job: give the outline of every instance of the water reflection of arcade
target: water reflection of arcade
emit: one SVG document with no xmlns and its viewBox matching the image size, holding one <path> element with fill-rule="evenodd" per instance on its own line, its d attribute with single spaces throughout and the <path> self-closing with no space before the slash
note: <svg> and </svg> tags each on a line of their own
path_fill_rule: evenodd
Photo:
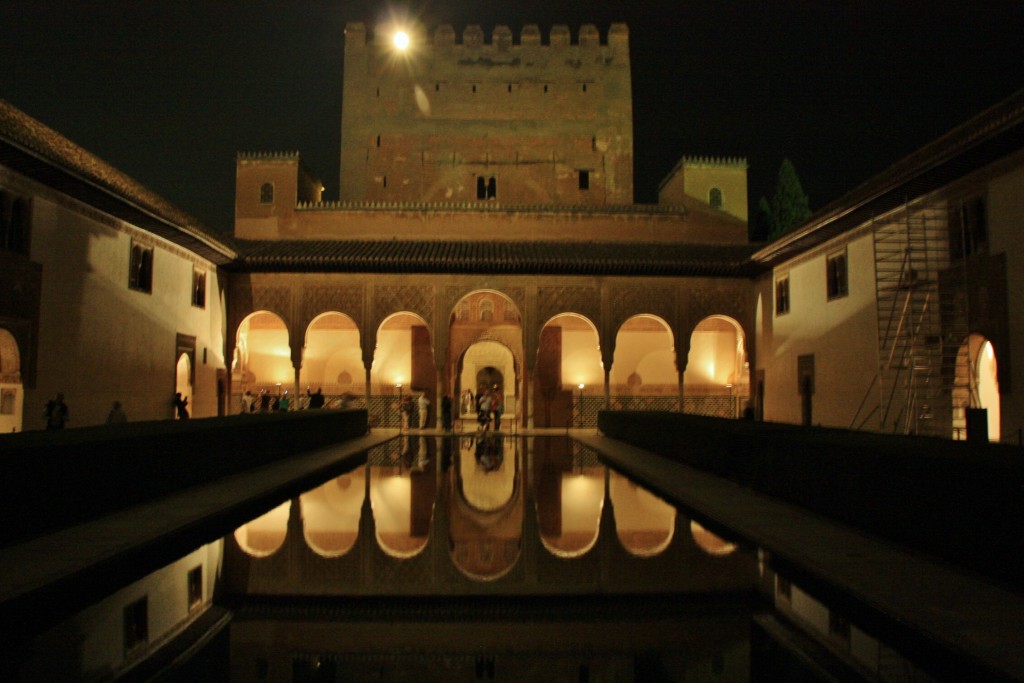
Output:
<svg viewBox="0 0 1024 683">
<path fill-rule="evenodd" d="M 367 465 L 333 479 L 239 528 L 226 545 L 225 584 L 230 593 L 347 595 L 352 594 L 563 593 L 602 591 L 631 592 L 734 590 L 750 584 L 754 559 L 688 519 L 682 527 L 675 508 L 600 463 L 595 454 L 566 438 L 521 438 L 490 436 L 452 438 L 409 436 L 370 452 Z"/>
</svg>

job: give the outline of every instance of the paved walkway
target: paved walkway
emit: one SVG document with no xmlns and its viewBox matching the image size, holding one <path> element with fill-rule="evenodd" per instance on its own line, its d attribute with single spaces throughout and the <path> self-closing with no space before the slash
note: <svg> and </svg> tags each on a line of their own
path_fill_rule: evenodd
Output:
<svg viewBox="0 0 1024 683">
<path fill-rule="evenodd" d="M 357 463 L 368 449 L 398 436 L 398 429 L 376 429 L 366 436 L 196 487 L 152 502 L 0 550 L 0 631 L 10 634 L 41 628 L 65 617 L 226 533 L 265 511 L 266 506 L 320 483 L 325 473 Z"/>
<path fill-rule="evenodd" d="M 1024 681 L 1024 596 L 875 538 L 742 487 L 731 482 L 587 430 L 574 430 L 571 435 L 603 455 L 608 463 L 682 507 L 691 510 L 769 552 L 772 557 L 833 591 L 844 603 L 861 605 L 861 612 L 899 641 L 886 643 L 895 648 L 907 647 L 929 660 L 918 663 L 942 670 L 941 680 L 995 680 Z"/>
</svg>

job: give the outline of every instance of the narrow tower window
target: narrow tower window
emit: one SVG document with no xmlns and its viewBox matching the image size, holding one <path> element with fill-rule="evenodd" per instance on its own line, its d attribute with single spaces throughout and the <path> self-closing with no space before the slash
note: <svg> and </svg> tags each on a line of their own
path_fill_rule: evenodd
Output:
<svg viewBox="0 0 1024 683">
<path fill-rule="evenodd" d="M 260 204 L 272 204 L 274 201 L 274 188 L 273 184 L 269 182 L 264 182 L 260 188 Z"/>
<path fill-rule="evenodd" d="M 578 170 L 578 185 L 579 189 L 584 190 L 589 190 L 589 170 Z"/>
<path fill-rule="evenodd" d="M 709 204 L 712 209 L 721 209 L 723 204 L 722 197 L 722 193 L 720 189 L 716 187 L 712 187 L 709 192 Z"/>
</svg>

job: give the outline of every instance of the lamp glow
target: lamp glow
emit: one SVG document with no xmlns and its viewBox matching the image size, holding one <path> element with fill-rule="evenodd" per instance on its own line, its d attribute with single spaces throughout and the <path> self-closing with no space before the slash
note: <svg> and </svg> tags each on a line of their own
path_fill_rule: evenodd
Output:
<svg viewBox="0 0 1024 683">
<path fill-rule="evenodd" d="M 410 40 L 409 35 L 403 31 L 396 31 L 393 37 L 393 43 L 396 49 L 403 51 L 409 48 Z"/>
</svg>

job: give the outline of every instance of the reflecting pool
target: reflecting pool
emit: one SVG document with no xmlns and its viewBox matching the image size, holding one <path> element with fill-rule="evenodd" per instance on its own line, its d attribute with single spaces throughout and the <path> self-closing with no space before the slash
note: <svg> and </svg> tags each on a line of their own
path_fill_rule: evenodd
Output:
<svg viewBox="0 0 1024 683">
<path fill-rule="evenodd" d="M 223 599 L 235 612 L 230 638 L 232 681 L 749 681 L 749 634 L 752 614 L 762 606 L 757 597 L 758 568 L 754 551 L 717 536 L 637 484 L 603 465 L 595 453 L 566 437 L 453 436 L 443 437 L 408 435 L 369 452 L 365 464 L 277 506 L 224 538 Z"/>
</svg>

